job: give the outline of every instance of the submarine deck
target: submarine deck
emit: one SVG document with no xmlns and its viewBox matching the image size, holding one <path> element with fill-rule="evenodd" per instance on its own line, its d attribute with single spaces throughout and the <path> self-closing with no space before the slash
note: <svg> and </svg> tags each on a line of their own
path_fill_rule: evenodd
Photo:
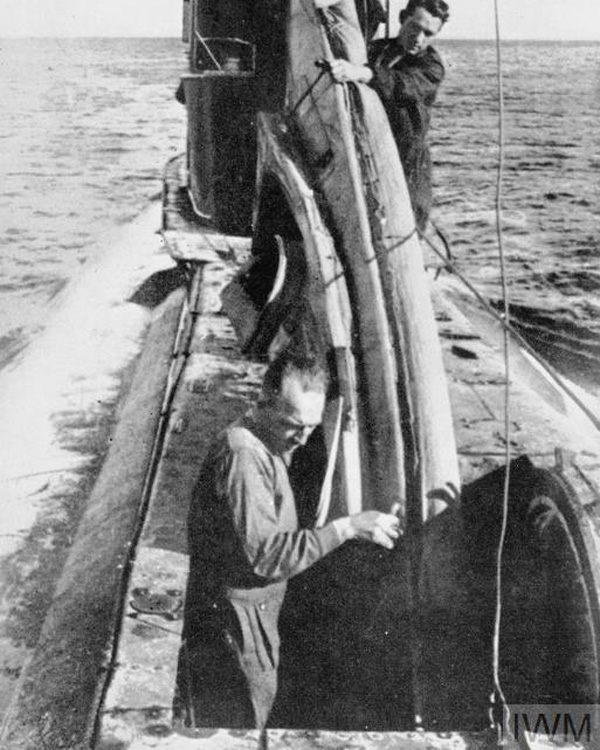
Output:
<svg viewBox="0 0 600 750">
<path fill-rule="evenodd" d="M 157 311 L 101 477 L 92 495 L 24 687 L 25 694 L 15 725 L 15 748 L 37 747 L 39 737 L 55 739 L 54 746 L 72 746 L 71 737 L 89 733 L 95 747 L 110 750 L 125 748 L 258 748 L 261 740 L 254 731 L 173 729 L 172 705 L 181 635 L 182 596 L 187 576 L 185 529 L 188 502 L 200 463 L 215 433 L 244 411 L 257 392 L 263 367 L 241 356 L 231 325 L 221 311 L 219 292 L 249 252 L 249 239 L 221 235 L 184 220 L 176 195 L 167 200 L 164 237 L 174 256 L 187 265 L 190 279 L 187 304 L 181 290 L 174 292 Z M 505 463 L 504 409 L 505 385 L 501 325 L 475 305 L 452 278 L 442 278 L 434 286 L 433 295 L 450 391 L 463 486 Z M 600 444 L 596 427 L 536 362 L 511 342 L 511 455 L 527 454 L 537 467 L 552 467 L 558 462 L 578 494 L 578 513 L 592 530 L 586 541 L 594 547 L 600 538 L 597 514 L 600 491 Z M 496 734 L 485 730 L 485 717 L 479 730 L 454 732 L 352 731 L 338 729 L 269 729 L 266 739 L 269 748 L 397 748 L 401 750 L 495 748 Z M 431 702 L 442 701 L 458 685 L 449 681 L 445 689 L 434 671 L 430 676 Z M 45 726 L 32 731 L 31 722 L 52 712 L 58 727 Z M 131 569 L 124 590 L 122 568 Z M 104 608 L 103 626 L 98 628 L 99 614 Z M 95 727 L 89 729 L 91 713 L 96 717 Z"/>
<path fill-rule="evenodd" d="M 151 487 L 148 511 L 136 551 L 123 614 L 115 671 L 101 712 L 97 748 L 124 746 L 132 748 L 160 747 L 195 748 L 255 748 L 259 742 L 258 733 L 227 730 L 177 730 L 172 727 L 172 703 L 181 633 L 182 593 L 185 589 L 187 573 L 185 530 L 188 503 L 199 466 L 216 432 L 244 412 L 258 391 L 263 367 L 241 355 L 232 329 L 221 309 L 219 293 L 249 251 L 249 241 L 171 224 L 165 235 L 174 257 L 184 260 L 193 271 L 189 317 L 182 330 L 189 339 L 174 353 L 174 394 L 168 413 L 165 439 Z M 473 307 L 453 280 L 441 280 L 433 294 L 450 388 L 463 485 L 505 463 L 506 451 L 504 431 L 505 376 L 499 323 Z M 591 505 L 598 501 L 594 489 L 600 485 L 600 450 L 592 428 L 579 410 L 569 407 L 564 392 L 513 343 L 511 359 L 511 454 L 526 454 L 539 467 L 550 467 L 560 460 Z M 428 748 L 480 748 L 495 746 L 496 738 L 484 730 L 466 733 L 400 732 L 269 729 L 267 747 L 394 748 L 421 750 Z"/>
</svg>

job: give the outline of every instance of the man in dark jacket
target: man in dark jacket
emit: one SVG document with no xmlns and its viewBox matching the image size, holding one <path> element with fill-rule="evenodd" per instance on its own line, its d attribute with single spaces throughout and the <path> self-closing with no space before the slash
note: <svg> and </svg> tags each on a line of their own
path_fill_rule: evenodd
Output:
<svg viewBox="0 0 600 750">
<path fill-rule="evenodd" d="M 268 368 L 259 404 L 219 436 L 204 462 L 192 500 L 188 522 L 190 565 L 184 620 L 184 637 L 180 657 L 176 709 L 187 725 L 264 729 L 276 694 L 279 657 L 278 618 L 289 578 L 298 574 L 350 539 L 361 538 L 391 549 L 399 536 L 398 519 L 394 514 L 366 511 L 335 520 L 319 528 L 299 528 L 294 497 L 287 472 L 294 450 L 305 444 L 314 428 L 321 422 L 325 402 L 326 374 L 313 360 L 284 352 Z"/>
<path fill-rule="evenodd" d="M 357 65 L 342 59 L 335 60 L 331 66 L 332 75 L 337 82 L 351 81 L 368 83 L 378 92 L 386 110 L 404 170 L 418 228 L 423 232 L 427 223 L 432 202 L 431 181 L 431 159 L 426 139 L 430 123 L 431 110 L 438 88 L 444 77 L 444 66 L 438 53 L 430 46 L 449 16 L 448 5 L 442 0 L 410 0 L 400 15 L 401 27 L 396 38 L 374 41 L 369 46 L 368 65 Z"/>
</svg>

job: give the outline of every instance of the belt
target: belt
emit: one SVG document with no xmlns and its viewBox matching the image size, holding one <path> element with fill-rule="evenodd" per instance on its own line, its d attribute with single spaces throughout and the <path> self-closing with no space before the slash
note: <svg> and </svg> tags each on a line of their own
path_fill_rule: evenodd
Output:
<svg viewBox="0 0 600 750">
<path fill-rule="evenodd" d="M 256 603 L 265 602 L 277 599 L 281 600 L 285 594 L 287 583 L 283 581 L 265 587 L 247 588 L 227 588 L 225 592 L 225 597 L 230 600 L 238 600 Z"/>
</svg>

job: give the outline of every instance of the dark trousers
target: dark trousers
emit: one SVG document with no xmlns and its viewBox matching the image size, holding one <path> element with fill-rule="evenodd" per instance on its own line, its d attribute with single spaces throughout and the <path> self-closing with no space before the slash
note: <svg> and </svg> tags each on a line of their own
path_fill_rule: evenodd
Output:
<svg viewBox="0 0 600 750">
<path fill-rule="evenodd" d="M 278 620 L 284 589 L 230 590 L 225 598 L 202 607 L 194 613 L 191 605 L 184 626 L 184 639 L 180 649 L 175 714 L 189 727 L 265 728 L 276 696 L 280 643 L 278 629 Z"/>
</svg>

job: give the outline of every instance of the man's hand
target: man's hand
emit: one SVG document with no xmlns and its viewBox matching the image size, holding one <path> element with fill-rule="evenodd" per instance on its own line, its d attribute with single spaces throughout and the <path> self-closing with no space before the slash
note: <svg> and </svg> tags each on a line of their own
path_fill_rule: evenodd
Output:
<svg viewBox="0 0 600 750">
<path fill-rule="evenodd" d="M 362 82 L 367 83 L 373 78 L 373 71 L 367 66 L 354 64 L 342 59 L 335 59 L 329 63 L 330 72 L 336 82 Z"/>
<path fill-rule="evenodd" d="M 391 514 L 383 513 L 376 511 L 364 511 L 353 515 L 349 518 L 354 537 L 373 542 L 388 549 L 392 549 L 396 540 L 400 537 L 400 530 L 398 516 Z"/>
</svg>

